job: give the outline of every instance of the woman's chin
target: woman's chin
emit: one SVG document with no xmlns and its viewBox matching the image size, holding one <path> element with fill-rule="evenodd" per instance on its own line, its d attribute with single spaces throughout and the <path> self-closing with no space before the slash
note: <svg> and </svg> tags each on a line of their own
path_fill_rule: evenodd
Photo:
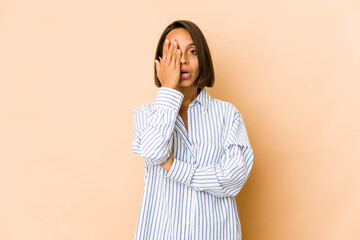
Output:
<svg viewBox="0 0 360 240">
<path fill-rule="evenodd" d="M 190 79 L 180 79 L 179 83 L 178 84 L 179 87 L 189 87 L 193 85 L 193 81 Z"/>
</svg>

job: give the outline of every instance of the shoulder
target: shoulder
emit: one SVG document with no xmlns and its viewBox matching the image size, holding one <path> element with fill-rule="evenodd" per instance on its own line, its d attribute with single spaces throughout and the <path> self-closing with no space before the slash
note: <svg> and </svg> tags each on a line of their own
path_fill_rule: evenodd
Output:
<svg viewBox="0 0 360 240">
<path fill-rule="evenodd" d="M 212 98 L 212 103 L 211 101 L 212 109 L 215 111 L 217 111 L 231 118 L 242 118 L 241 114 L 237 107 L 233 104 L 227 101 L 214 98 Z"/>
</svg>

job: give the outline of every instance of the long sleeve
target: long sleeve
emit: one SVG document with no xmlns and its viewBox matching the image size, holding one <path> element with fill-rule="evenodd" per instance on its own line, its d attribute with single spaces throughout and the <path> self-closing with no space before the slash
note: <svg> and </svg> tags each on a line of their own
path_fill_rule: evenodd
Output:
<svg viewBox="0 0 360 240">
<path fill-rule="evenodd" d="M 147 105 L 143 105 L 134 110 L 133 114 L 134 118 L 134 130 L 135 136 L 132 145 L 133 152 L 145 158 L 148 163 L 157 165 L 166 162 L 169 158 L 172 145 L 173 132 L 177 116 L 184 96 L 182 93 L 174 89 L 165 87 L 161 87 L 158 91 L 155 102 L 151 106 Z"/>
<path fill-rule="evenodd" d="M 202 167 L 197 165 L 193 165 L 177 159 L 175 157 L 171 169 L 167 172 L 166 177 L 178 182 L 182 183 L 198 191 L 204 191 L 219 197 L 223 197 L 236 196 L 244 185 L 249 176 L 253 162 L 253 151 L 249 142 L 246 129 L 240 113 L 237 111 L 225 141 L 225 152 L 219 162 L 219 163 Z"/>
</svg>

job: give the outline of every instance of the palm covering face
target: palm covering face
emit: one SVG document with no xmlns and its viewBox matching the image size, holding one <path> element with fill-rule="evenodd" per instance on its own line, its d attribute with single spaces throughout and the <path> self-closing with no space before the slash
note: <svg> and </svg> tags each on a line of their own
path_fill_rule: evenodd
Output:
<svg viewBox="0 0 360 240">
<path fill-rule="evenodd" d="M 158 59 L 155 60 L 157 75 L 162 87 L 167 87 L 175 89 L 179 82 L 180 78 L 180 70 L 181 52 L 178 48 L 177 42 L 173 38 L 171 42 L 167 38 L 164 43 L 163 50 L 163 57 L 159 57 L 159 61 Z"/>
</svg>

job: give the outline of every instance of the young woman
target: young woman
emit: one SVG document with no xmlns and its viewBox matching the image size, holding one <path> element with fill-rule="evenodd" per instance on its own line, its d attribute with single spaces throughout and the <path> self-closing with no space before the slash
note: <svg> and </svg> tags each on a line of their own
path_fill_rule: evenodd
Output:
<svg viewBox="0 0 360 240">
<path fill-rule="evenodd" d="M 136 231 L 135 239 L 168 240 L 199 239 L 230 240 L 241 239 L 241 229 L 235 197 L 248 179 L 253 163 L 253 153 L 241 114 L 232 103 L 212 98 L 204 87 L 212 87 L 214 83 L 214 72 L 211 56 L 206 40 L 198 26 L 189 21 L 175 21 L 168 26 L 160 37 L 156 52 L 154 71 L 155 84 L 159 88 L 155 101 L 138 107 L 134 112 L 135 136 L 132 146 L 134 153 L 144 157 L 145 163 L 144 193 Z"/>
</svg>

